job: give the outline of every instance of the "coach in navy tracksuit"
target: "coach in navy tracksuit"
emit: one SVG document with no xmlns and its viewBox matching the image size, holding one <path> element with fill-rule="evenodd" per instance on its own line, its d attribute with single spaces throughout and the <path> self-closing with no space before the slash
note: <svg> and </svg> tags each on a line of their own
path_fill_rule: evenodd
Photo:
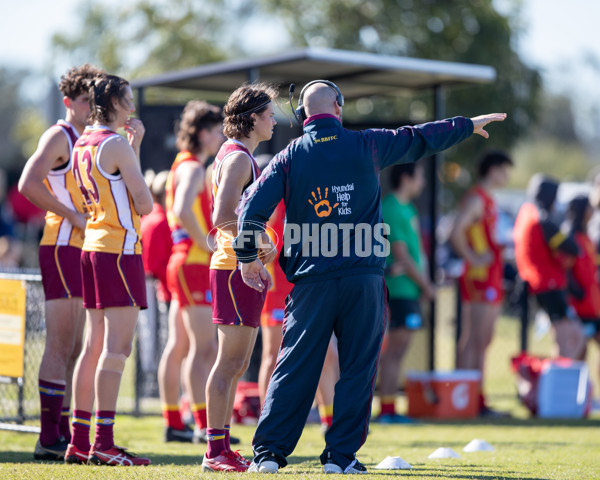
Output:
<svg viewBox="0 0 600 480">
<path fill-rule="evenodd" d="M 335 389 L 332 424 L 325 435 L 326 447 L 321 457 L 325 473 L 360 473 L 366 470 L 354 457 L 366 437 L 379 353 L 385 328 L 386 291 L 383 274 L 388 247 L 381 212 L 380 170 L 393 164 L 412 162 L 448 148 L 477 133 L 487 138 L 484 127 L 488 122 L 505 119 L 505 114 L 492 114 L 471 119 L 460 117 L 394 130 L 349 131 L 343 128 L 341 122 L 343 97 L 333 84 L 319 81 L 302 90 L 300 101 L 305 110 L 304 134 L 273 159 L 245 198 L 239 220 L 240 232 L 234 244 L 245 282 L 259 291 L 266 287 L 268 275 L 257 255 L 257 231 L 261 230 L 280 200 L 284 199 L 286 211 L 286 228 L 279 262 L 289 281 L 296 284 L 286 302 L 282 344 L 253 441 L 254 461 L 249 471 L 273 472 L 287 464 L 286 458 L 295 448 L 313 401 L 331 334 L 335 333 L 338 340 L 340 377 Z"/>
</svg>

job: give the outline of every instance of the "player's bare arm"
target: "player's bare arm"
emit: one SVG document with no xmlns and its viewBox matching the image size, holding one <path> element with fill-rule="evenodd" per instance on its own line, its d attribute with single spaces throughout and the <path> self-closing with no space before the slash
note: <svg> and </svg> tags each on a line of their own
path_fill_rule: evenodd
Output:
<svg viewBox="0 0 600 480">
<path fill-rule="evenodd" d="M 482 218 L 483 214 L 483 203 L 481 199 L 474 195 L 470 195 L 465 201 L 463 208 L 460 209 L 453 228 L 450 239 L 452 245 L 456 252 L 471 265 L 476 267 L 489 265 L 492 260 L 491 254 L 487 253 L 483 255 L 479 255 L 469 247 L 467 237 L 467 229 Z"/>
<path fill-rule="evenodd" d="M 18 184 L 19 191 L 33 203 L 40 208 L 54 213 L 66 219 L 83 233 L 86 225 L 86 215 L 71 209 L 56 199 L 45 186 L 44 180 L 51 170 L 69 161 L 69 147 L 67 138 L 59 127 L 48 129 L 41 137 L 36 150 L 26 163 Z"/>
<path fill-rule="evenodd" d="M 178 221 L 183 227 L 197 246 L 208 252 L 212 252 L 207 241 L 207 237 L 202 230 L 192 209 L 192 206 L 198 194 L 202 192 L 205 187 L 205 181 L 204 168 L 200 165 L 194 162 L 184 162 L 176 169 L 175 183 L 176 187 L 174 200 L 172 210 Z"/>
<path fill-rule="evenodd" d="M 251 164 L 247 156 L 242 153 L 237 153 L 232 155 L 225 160 L 221 168 L 220 183 L 214 203 L 213 219 L 213 223 L 218 229 L 227 224 L 226 230 L 234 237 L 237 236 L 237 223 L 238 217 L 235 211 L 240 199 L 244 187 L 252 178 Z"/>
<path fill-rule="evenodd" d="M 104 147 L 103 153 L 100 159 L 100 165 L 107 173 L 113 173 L 119 171 L 132 198 L 135 210 L 141 215 L 149 214 L 152 210 L 153 202 L 151 194 L 146 184 L 140 168 L 139 161 L 132 148 L 124 138 L 120 137 L 112 141 L 108 142 Z"/>
<path fill-rule="evenodd" d="M 435 297 L 435 288 L 426 274 L 420 270 L 409 252 L 406 243 L 399 241 L 392 243 L 391 247 L 392 255 L 394 259 L 394 265 L 398 264 L 403 266 L 403 273 L 419 286 L 424 296 L 429 300 L 433 300 Z"/>
</svg>

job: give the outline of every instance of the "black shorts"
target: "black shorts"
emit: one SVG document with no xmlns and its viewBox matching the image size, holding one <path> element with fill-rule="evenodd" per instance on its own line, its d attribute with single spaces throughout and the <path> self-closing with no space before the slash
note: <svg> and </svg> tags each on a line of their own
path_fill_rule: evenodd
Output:
<svg viewBox="0 0 600 480">
<path fill-rule="evenodd" d="M 395 298 L 389 298 L 390 319 L 389 324 L 389 329 L 405 328 L 411 330 L 417 330 L 423 326 L 423 322 L 419 300 Z"/>
<path fill-rule="evenodd" d="M 547 314 L 551 322 L 559 321 L 566 318 L 574 318 L 574 314 L 571 307 L 568 305 L 566 291 L 564 290 L 559 290 L 555 291 L 549 291 L 536 294 L 538 304 Z"/>
</svg>

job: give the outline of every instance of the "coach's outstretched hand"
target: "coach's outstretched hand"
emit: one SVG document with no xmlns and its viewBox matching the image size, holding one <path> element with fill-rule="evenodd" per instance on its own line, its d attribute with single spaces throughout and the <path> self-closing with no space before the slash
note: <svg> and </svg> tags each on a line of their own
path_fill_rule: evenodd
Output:
<svg viewBox="0 0 600 480">
<path fill-rule="evenodd" d="M 480 135 L 485 138 L 489 138 L 489 134 L 484 128 L 488 123 L 499 121 L 503 121 L 507 117 L 507 113 L 494 113 L 479 116 L 471 118 L 473 123 L 474 127 L 473 133 Z"/>
<path fill-rule="evenodd" d="M 241 263 L 241 267 L 240 267 L 242 279 L 246 285 L 260 292 L 261 292 L 272 283 L 271 276 L 259 259 L 257 259 L 250 263 Z"/>
</svg>

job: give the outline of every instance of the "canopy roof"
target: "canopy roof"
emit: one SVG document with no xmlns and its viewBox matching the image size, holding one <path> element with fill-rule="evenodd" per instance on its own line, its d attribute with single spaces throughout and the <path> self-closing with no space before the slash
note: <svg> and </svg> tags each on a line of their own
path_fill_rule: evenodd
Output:
<svg viewBox="0 0 600 480">
<path fill-rule="evenodd" d="M 391 94 L 399 89 L 424 89 L 447 85 L 489 83 L 495 80 L 496 72 L 494 68 L 487 66 L 403 57 L 332 49 L 307 48 L 265 57 L 251 58 L 207 64 L 184 70 L 170 72 L 133 81 L 132 88 L 155 87 L 165 87 L 229 93 L 246 81 L 258 80 L 275 83 L 284 86 L 295 83 L 299 86 L 317 78 L 330 80 L 338 85 L 347 99 L 357 98 L 365 96 Z"/>
</svg>

